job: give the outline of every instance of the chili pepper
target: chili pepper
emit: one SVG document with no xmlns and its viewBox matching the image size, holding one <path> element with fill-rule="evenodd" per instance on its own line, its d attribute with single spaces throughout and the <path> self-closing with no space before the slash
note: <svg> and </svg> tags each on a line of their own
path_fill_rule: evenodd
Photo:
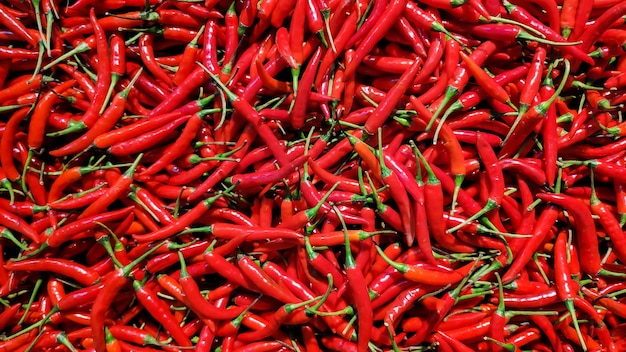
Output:
<svg viewBox="0 0 626 352">
<path fill-rule="evenodd" d="M 474 350 L 468 347 L 468 346 L 464 344 L 460 341 L 448 335 L 446 332 L 442 331 L 437 331 L 437 332 L 434 336 L 437 341 L 444 341 L 449 344 L 451 350 L 462 352 L 467 352 L 472 351 Z"/>
<path fill-rule="evenodd" d="M 421 57 L 426 57 L 427 53 L 425 49 L 421 38 L 419 34 L 412 26 L 406 18 L 407 17 L 401 17 L 399 21 L 393 27 L 400 32 L 407 40 L 409 40 L 414 51 Z"/>
<path fill-rule="evenodd" d="M 419 151 L 415 145 L 412 145 L 415 154 L 420 159 L 428 174 L 428 178 L 423 190 L 415 201 L 415 207 L 416 233 L 418 241 L 418 245 L 431 264 L 436 262 L 432 252 L 430 237 L 431 232 L 436 241 L 442 246 L 447 247 L 450 239 L 445 232 L 445 228 L 442 221 L 444 208 L 443 203 L 443 192 L 441 187 L 441 183 L 434 174 L 431 167 Z M 423 184 L 420 173 L 421 169 L 417 162 L 418 171 L 416 177 L 420 186 Z M 430 231 L 429 231 L 425 224 L 429 225 Z"/>
<path fill-rule="evenodd" d="M 614 21 L 623 16 L 626 10 L 626 6 L 622 3 L 617 3 L 606 11 L 599 17 L 596 20 L 593 25 L 587 27 L 577 39 L 583 43 L 577 47 L 584 51 L 589 49 L 592 44 L 595 43 L 602 33 L 607 30 Z"/>
<path fill-rule="evenodd" d="M 170 224 L 148 234 L 138 235 L 134 236 L 135 240 L 146 242 L 166 238 L 181 231 L 194 222 L 206 212 L 218 199 L 222 197 L 221 193 L 206 199 L 199 203 L 190 210 L 177 219 L 178 221 Z M 231 186 L 226 192 L 232 190 L 235 186 Z"/>
<path fill-rule="evenodd" d="M 50 111 L 53 105 L 60 100 L 59 95 L 71 88 L 76 84 L 76 80 L 69 80 L 62 83 L 52 89 L 41 97 L 38 102 L 30 119 L 28 131 L 28 146 L 32 149 L 38 149 L 42 145 L 45 132 L 45 125 L 47 121 L 47 115 Z"/>
<path fill-rule="evenodd" d="M 5 263 L 5 267 L 9 270 L 22 271 L 26 270 L 31 271 L 48 271 L 55 272 L 74 279 L 79 283 L 86 286 L 96 283 L 100 279 L 100 275 L 86 267 L 72 261 L 58 258 L 47 258 L 45 259 L 26 259 L 18 261 L 9 261 Z"/>
<path fill-rule="evenodd" d="M 227 320 L 232 319 L 237 316 L 245 310 L 244 306 L 232 309 L 221 309 L 216 307 L 205 299 L 200 292 L 197 284 L 187 271 L 185 262 L 181 252 L 178 253 L 181 264 L 181 270 L 180 281 L 181 287 L 192 309 L 199 314 L 209 319 L 222 320 Z"/>
<path fill-rule="evenodd" d="M 129 189 L 133 179 L 134 172 L 143 154 L 140 154 L 127 171 L 118 178 L 115 183 L 111 184 L 105 195 L 103 195 L 90 205 L 79 215 L 78 219 L 88 218 L 95 215 L 100 212 L 105 210 L 107 206 L 114 202 L 118 198 Z"/>
<path fill-rule="evenodd" d="M 367 284 L 360 268 L 357 267 L 350 246 L 350 239 L 346 225 L 340 212 L 334 205 L 333 209 L 338 216 L 342 224 L 344 239 L 344 243 L 346 252 L 344 269 L 346 273 L 346 280 L 349 293 L 355 305 L 358 322 L 358 327 L 357 344 L 358 350 L 366 350 L 371 338 L 371 328 L 373 324 L 373 313 L 371 307 L 371 302 L 367 290 Z"/>
<path fill-rule="evenodd" d="M 577 295 L 575 289 L 572 284 L 570 272 L 567 263 L 567 240 L 565 231 L 560 231 L 557 237 L 554 248 L 556 283 L 556 287 L 559 297 L 564 303 L 570 313 L 583 350 L 586 350 L 585 343 L 581 333 L 574 305 L 574 297 Z"/>
<path fill-rule="evenodd" d="M 626 246 L 623 236 L 620 236 L 623 232 L 619 223 L 609 208 L 607 204 L 603 202 L 598 198 L 595 188 L 592 188 L 592 192 L 590 202 L 590 209 L 592 213 L 598 217 L 602 226 L 611 239 L 611 245 L 618 258 L 624 258 Z"/>
<path fill-rule="evenodd" d="M 404 94 L 410 83 L 412 82 L 420 67 L 420 62 L 416 59 L 413 64 L 402 75 L 398 80 L 392 89 L 390 89 L 385 98 L 375 109 L 364 124 L 365 132 L 370 135 L 372 135 L 383 125 L 385 121 L 397 105 L 400 99 Z"/>
<path fill-rule="evenodd" d="M 572 197 L 560 194 L 538 194 L 537 197 L 543 200 L 548 201 L 567 209 L 569 214 L 573 217 L 576 223 L 577 237 L 576 235 L 577 246 L 580 251 L 580 256 L 585 259 L 580 261 L 583 271 L 591 275 L 595 275 L 602 272 L 600 265 L 601 260 L 598 252 L 597 237 L 595 234 L 595 226 L 589 208 L 585 205 L 575 201 Z M 593 231 L 594 236 L 590 236 Z"/>
<path fill-rule="evenodd" d="M 570 37 L 574 39 L 578 39 L 582 33 L 585 28 L 586 27 L 582 24 L 587 22 L 587 21 L 595 4 L 590 4 L 586 2 L 580 2 L 580 0 L 577 4 L 575 16 L 574 21 L 574 26 L 571 32 Z"/>
<path fill-rule="evenodd" d="M 140 52 L 140 56 L 142 61 L 149 72 L 153 74 L 156 78 L 165 84 L 165 85 L 170 86 L 172 82 L 170 76 L 166 74 L 156 62 L 154 55 L 153 48 L 153 44 L 154 36 L 149 33 L 144 33 L 139 39 L 138 44 Z"/>
<path fill-rule="evenodd" d="M 50 151 L 51 155 L 59 157 L 68 155 L 87 148 L 94 141 L 96 137 L 110 130 L 121 117 L 124 111 L 124 106 L 134 82 L 135 82 L 141 72 L 141 69 L 135 76 L 125 89 L 117 94 L 116 95 L 111 103 L 100 117 L 94 122 L 92 127 L 83 135 L 64 146 L 55 150 Z"/>
<path fill-rule="evenodd" d="M 224 91 L 233 106 L 238 112 L 244 116 L 249 123 L 253 124 L 259 134 L 270 148 L 277 159 L 279 165 L 286 167 L 289 162 L 285 152 L 281 147 L 269 127 L 261 122 L 258 113 L 247 101 L 236 95 L 229 90 L 216 78 L 209 73 L 214 78 L 214 82 Z"/>
<path fill-rule="evenodd" d="M 179 345 L 185 347 L 192 346 L 191 342 L 185 334 L 179 324 L 169 310 L 169 307 L 157 297 L 155 293 L 137 280 L 133 281 L 133 285 L 137 299 L 146 307 L 148 311 L 172 336 Z"/>
<path fill-rule="evenodd" d="M 10 181 L 14 181 L 20 178 L 21 174 L 17 169 L 14 159 L 12 150 L 15 144 L 15 138 L 18 131 L 19 125 L 23 119 L 27 117 L 28 112 L 28 108 L 22 108 L 13 114 L 6 124 L 0 143 L 0 164 L 6 175 L 6 178 Z"/>
<path fill-rule="evenodd" d="M 398 1 L 392 1 L 385 9 L 381 15 L 381 20 L 374 22 L 374 25 L 365 38 L 360 43 L 357 48 L 353 59 L 346 68 L 344 76 L 344 81 L 355 74 L 356 68 L 361 62 L 365 56 L 382 37 L 390 30 L 394 23 L 393 21 L 404 11 L 406 5 L 406 1 L 400 0 Z"/>
<path fill-rule="evenodd" d="M 99 113 L 101 114 L 104 110 L 104 106 L 110 99 L 119 80 L 124 76 L 126 69 L 126 62 L 125 43 L 123 37 L 119 35 L 115 34 L 111 38 L 110 42 L 111 54 L 110 62 L 111 68 L 111 74 L 110 85 L 107 92 L 106 96 L 104 100 L 105 102 Z"/>
<path fill-rule="evenodd" d="M 433 288 L 420 286 L 415 286 L 405 290 L 399 295 L 393 301 L 386 309 L 384 321 L 386 326 L 388 326 L 391 332 L 392 338 L 396 336 L 395 328 L 397 325 L 396 319 L 406 311 L 411 308 L 412 304 L 430 291 Z"/>
<path fill-rule="evenodd" d="M 479 154 L 485 165 L 485 171 L 489 179 L 490 184 L 489 191 L 489 195 L 485 205 L 482 209 L 475 213 L 465 221 L 471 221 L 477 219 L 487 213 L 499 207 L 502 201 L 504 193 L 504 178 L 501 167 L 493 150 L 484 139 L 480 138 L 480 134 L 477 140 L 477 149 Z M 447 230 L 448 233 L 454 232 L 461 227 L 462 224 Z"/>
<path fill-rule="evenodd" d="M 521 121 L 522 117 L 530 107 L 532 101 L 539 89 L 541 77 L 543 73 L 543 68 L 546 51 L 541 47 L 536 50 L 529 72 L 526 79 L 527 81 L 522 90 L 520 98 L 520 108 L 518 116 L 513 125 L 514 128 Z"/>
<path fill-rule="evenodd" d="M 426 128 L 427 131 L 430 130 L 436 119 L 441 113 L 445 107 L 465 86 L 468 82 L 469 78 L 469 73 L 465 65 L 460 65 L 455 70 L 445 90 L 444 96 L 437 109 L 431 118 Z M 486 60 L 495 50 L 495 44 L 490 41 L 486 41 L 473 51 L 470 57 L 478 65 L 482 65 Z M 436 131 L 433 141 L 435 144 L 438 134 Z M 440 125 L 444 122 L 440 122 Z"/>
<path fill-rule="evenodd" d="M 38 47 L 41 39 L 32 32 L 27 29 L 23 23 L 16 18 L 11 14 L 10 8 L 5 5 L 0 5 L 0 22 L 5 26 L 10 29 L 21 37 L 33 47 Z"/>
<path fill-rule="evenodd" d="M 496 83 L 494 79 L 487 75 L 479 65 L 478 65 L 468 56 L 465 53 L 461 52 L 460 55 L 463 61 L 466 64 L 469 71 L 473 75 L 477 82 L 486 93 L 493 98 L 503 103 L 511 103 L 510 98 L 507 92 L 501 86 Z"/>
<path fill-rule="evenodd" d="M 243 256 L 239 256 L 237 264 L 244 275 L 246 279 L 250 280 L 251 283 L 265 294 L 278 299 L 283 302 L 288 303 L 296 303 L 300 300 L 290 292 L 283 290 L 278 283 L 273 280 L 258 267 L 249 257 Z"/>
<path fill-rule="evenodd" d="M 501 158 L 512 155 L 521 145 L 526 137 L 531 133 L 533 129 L 540 119 L 546 115 L 551 105 L 563 89 L 566 80 L 563 80 L 553 95 L 548 99 L 537 105 L 531 110 L 525 113 L 519 120 L 519 124 L 512 126 L 508 136 L 503 143 L 503 147 L 498 155 L 499 158 Z M 564 77 L 569 76 L 569 63 L 566 59 L 565 66 Z"/>
<path fill-rule="evenodd" d="M 436 286 L 455 283 L 460 281 L 463 277 L 459 272 L 443 270 L 441 267 L 433 267 L 428 265 L 422 264 L 409 265 L 407 264 L 399 263 L 388 260 L 388 263 L 397 270 L 403 273 L 404 277 L 415 282 Z M 384 252 L 377 247 L 379 254 L 384 258 Z"/>
<path fill-rule="evenodd" d="M 543 24 L 522 8 L 505 1 L 504 6 L 506 10 L 511 16 L 514 19 L 529 26 L 544 35 L 549 40 L 557 42 L 563 42 L 566 40 L 556 32 Z M 570 55 L 574 58 L 593 65 L 593 60 L 587 55 L 585 50 L 577 46 L 564 46 L 560 49 L 565 53 Z"/>
</svg>

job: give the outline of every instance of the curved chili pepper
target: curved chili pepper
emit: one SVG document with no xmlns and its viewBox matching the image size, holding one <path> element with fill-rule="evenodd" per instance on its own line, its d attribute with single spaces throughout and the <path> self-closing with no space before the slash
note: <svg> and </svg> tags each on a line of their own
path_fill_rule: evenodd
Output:
<svg viewBox="0 0 626 352">
<path fill-rule="evenodd" d="M 41 97 L 40 98 L 30 118 L 28 130 L 28 146 L 32 149 L 37 149 L 41 147 L 43 143 L 45 132 L 45 128 L 48 118 L 47 114 L 49 114 L 52 109 L 53 105 L 61 100 L 60 95 L 77 84 L 75 80 L 69 80 L 62 83 L 52 89 Z"/>
<path fill-rule="evenodd" d="M 174 222 L 148 234 L 136 235 L 133 237 L 137 240 L 141 242 L 153 241 L 166 238 L 183 230 L 196 221 L 204 214 L 205 214 L 208 210 L 216 201 L 222 197 L 221 193 L 206 199 L 199 203 L 180 217 L 179 216 L 178 221 Z M 234 186 L 226 190 L 230 192 Z"/>
<path fill-rule="evenodd" d="M 233 319 L 244 311 L 246 307 L 239 307 L 231 309 L 224 309 L 218 308 L 213 304 L 207 301 L 200 292 L 197 284 L 187 271 L 185 262 L 181 252 L 178 253 L 181 265 L 180 283 L 182 290 L 193 310 L 206 318 L 218 320 L 226 320 Z"/>
<path fill-rule="evenodd" d="M 57 258 L 47 258 L 45 259 L 26 259 L 18 261 L 9 261 L 5 263 L 5 267 L 9 270 L 20 271 L 28 270 L 29 271 L 48 271 L 58 273 L 62 275 L 67 276 L 75 280 L 82 285 L 88 286 L 97 282 L 100 278 L 99 274 L 87 267 L 69 260 Z"/>
<path fill-rule="evenodd" d="M 576 224 L 576 243 L 580 252 L 579 254 L 582 259 L 581 264 L 582 270 L 586 273 L 592 275 L 596 275 L 602 272 L 601 265 L 601 259 L 598 247 L 598 241 L 595 228 L 596 228 L 588 206 L 579 202 L 575 198 L 561 194 L 551 194 L 541 193 L 536 196 L 542 200 L 550 202 L 566 209 L 573 218 Z"/>
<path fill-rule="evenodd" d="M 393 87 L 387 93 L 383 101 L 379 104 L 366 121 L 364 125 L 365 132 L 370 135 L 375 134 L 378 129 L 383 125 L 392 112 L 396 107 L 400 99 L 405 93 L 409 85 L 414 79 L 420 67 L 420 63 L 419 60 L 415 60 L 413 64 L 404 72 Z"/>
<path fill-rule="evenodd" d="M 514 19 L 529 26 L 544 35 L 549 40 L 557 42 L 565 42 L 565 39 L 549 27 L 540 22 L 524 9 L 505 0 L 504 5 L 506 10 L 511 16 Z M 560 49 L 565 53 L 570 55 L 574 58 L 593 65 L 593 61 L 586 53 L 586 51 L 578 46 L 564 46 Z"/>
<path fill-rule="evenodd" d="M 124 111 L 126 101 L 134 82 L 135 82 L 142 70 L 140 70 L 126 88 L 117 94 L 116 95 L 111 103 L 104 112 L 93 124 L 85 134 L 60 148 L 50 151 L 51 155 L 59 157 L 69 155 L 85 149 L 94 141 L 96 137 L 110 130 L 121 117 Z M 88 126 L 90 125 L 85 122 Z"/>
<path fill-rule="evenodd" d="M 455 70 L 449 81 L 445 91 L 444 96 L 428 124 L 426 128 L 427 132 L 432 127 L 436 119 L 451 100 L 461 92 L 468 82 L 469 78 L 469 74 L 466 66 L 460 65 Z M 482 65 L 493 52 L 495 51 L 496 47 L 494 43 L 490 41 L 486 41 L 474 50 L 470 56 L 477 65 Z M 434 142 L 436 142 L 437 132 L 434 138 Z M 440 122 L 440 125 L 444 122 Z"/>
<path fill-rule="evenodd" d="M 502 158 L 513 155 L 532 131 L 536 125 L 547 113 L 550 107 L 563 89 L 566 81 L 565 78 L 554 93 L 549 99 L 544 101 L 522 115 L 519 119 L 519 124 L 512 126 L 508 136 L 503 143 L 503 146 L 498 155 L 499 158 Z M 569 76 L 569 63 L 566 59 L 565 66 L 564 77 Z"/>
<path fill-rule="evenodd" d="M 347 65 L 344 76 L 344 81 L 351 77 L 355 74 L 357 66 L 361 63 L 365 56 L 384 35 L 390 30 L 394 23 L 394 22 L 404 10 L 407 2 L 403 0 L 393 0 L 385 9 L 381 14 L 381 21 L 374 21 L 374 25 L 367 35 L 359 44 L 355 52 L 355 55 L 352 61 Z"/>
</svg>

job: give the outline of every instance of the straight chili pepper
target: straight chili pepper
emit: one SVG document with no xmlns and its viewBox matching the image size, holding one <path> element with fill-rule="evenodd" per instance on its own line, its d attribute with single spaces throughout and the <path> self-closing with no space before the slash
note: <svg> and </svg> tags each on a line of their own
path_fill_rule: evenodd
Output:
<svg viewBox="0 0 626 352">
<path fill-rule="evenodd" d="M 585 342 L 582 336 L 574 305 L 574 298 L 577 294 L 575 286 L 572 281 L 568 265 L 567 264 L 567 235 L 565 231 L 559 231 L 554 247 L 554 257 L 556 289 L 559 297 L 564 303 L 571 315 L 572 320 L 582 348 L 586 350 Z"/>
<path fill-rule="evenodd" d="M 348 292 L 354 303 L 358 321 L 357 334 L 357 342 L 358 350 L 363 351 L 367 350 L 371 338 L 371 334 L 373 323 L 373 312 L 371 308 L 371 302 L 367 290 L 367 284 L 360 268 L 357 267 L 350 246 L 350 240 L 346 226 L 339 210 L 333 205 L 333 209 L 339 217 L 342 225 L 344 236 L 344 243 L 346 252 L 345 257 L 345 263 L 344 267 L 346 274 L 346 280 L 348 287 Z"/>
</svg>

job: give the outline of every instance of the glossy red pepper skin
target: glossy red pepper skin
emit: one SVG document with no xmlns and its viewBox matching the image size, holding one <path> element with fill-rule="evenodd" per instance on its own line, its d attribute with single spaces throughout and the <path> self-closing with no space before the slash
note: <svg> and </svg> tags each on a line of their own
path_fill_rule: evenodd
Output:
<svg viewBox="0 0 626 352">
<path fill-rule="evenodd" d="M 579 253 L 582 270 L 586 273 L 593 276 L 597 275 L 601 270 L 601 258 L 598 247 L 598 241 L 596 233 L 596 227 L 592 217 L 591 212 L 587 206 L 579 202 L 574 198 L 566 195 L 558 194 L 542 194 L 537 195 L 538 198 L 560 206 L 567 210 L 576 221 L 576 242 Z"/>
</svg>

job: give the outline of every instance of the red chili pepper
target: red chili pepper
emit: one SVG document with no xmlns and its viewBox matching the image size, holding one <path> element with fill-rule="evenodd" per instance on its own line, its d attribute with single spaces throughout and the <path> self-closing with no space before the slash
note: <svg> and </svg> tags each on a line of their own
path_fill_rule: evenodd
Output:
<svg viewBox="0 0 626 352">
<path fill-rule="evenodd" d="M 88 286 L 94 284 L 100 279 L 100 275 L 88 268 L 84 266 L 69 260 L 57 258 L 48 258 L 44 259 L 26 259 L 18 261 L 9 261 L 5 263 L 5 267 L 9 270 L 20 271 L 28 270 L 29 271 L 48 271 L 57 273 L 71 278 L 83 285 Z"/>
<path fill-rule="evenodd" d="M 576 295 L 578 290 L 573 283 L 567 263 L 567 235 L 565 231 L 560 231 L 557 237 L 554 247 L 554 257 L 556 289 L 560 298 L 564 303 L 570 313 L 580 342 L 583 349 L 586 350 L 585 342 L 581 333 L 574 305 L 574 298 Z"/>
<path fill-rule="evenodd" d="M 248 256 L 239 256 L 237 264 L 246 279 L 250 280 L 251 284 L 265 294 L 280 300 L 281 302 L 290 303 L 298 303 L 299 299 L 289 291 L 285 291 L 282 287 L 263 272 L 260 267 L 256 264 Z"/>
<path fill-rule="evenodd" d="M 12 15 L 10 8 L 5 5 L 0 4 L 0 21 L 3 25 L 11 30 L 15 33 L 19 35 L 24 40 L 33 47 L 37 48 L 41 39 L 36 33 L 38 32 L 32 32 L 17 18 Z"/>
<path fill-rule="evenodd" d="M 138 241 L 143 242 L 160 240 L 182 231 L 188 226 L 196 221 L 204 214 L 208 211 L 208 210 L 216 201 L 222 197 L 221 193 L 211 197 L 210 197 L 197 204 L 195 207 L 188 211 L 180 217 L 179 217 L 177 221 L 166 226 L 162 227 L 157 230 L 147 234 L 138 235 L 132 236 Z M 231 187 L 225 191 L 230 191 L 234 187 Z"/>
<path fill-rule="evenodd" d="M 48 119 L 47 113 L 49 114 L 53 106 L 61 100 L 60 95 L 77 84 L 75 80 L 68 80 L 51 89 L 51 90 L 39 98 L 38 104 L 36 106 L 30 119 L 28 131 L 28 146 L 32 149 L 37 149 L 42 146 L 45 132 L 45 126 Z"/>
<path fill-rule="evenodd" d="M 477 64 L 468 56 L 464 53 L 460 51 L 460 55 L 463 61 L 467 66 L 468 70 L 473 77 L 476 81 L 487 94 L 493 98 L 503 103 L 507 103 L 511 104 L 510 98 L 508 93 L 491 77 Z"/>
<path fill-rule="evenodd" d="M 549 194 L 541 193 L 536 196 L 544 201 L 548 201 L 566 209 L 570 215 L 574 218 L 576 229 L 576 242 L 580 257 L 585 259 L 580 261 L 582 269 L 585 273 L 592 275 L 596 275 L 603 272 L 601 268 L 601 258 L 599 252 L 597 234 L 596 236 L 595 225 L 589 209 L 586 205 L 579 202 L 574 198 L 566 195 L 558 194 Z"/>
<path fill-rule="evenodd" d="M 577 40 L 583 43 L 578 46 L 579 50 L 585 51 L 589 49 L 593 43 L 595 43 L 605 30 L 609 29 L 611 24 L 621 17 L 626 13 L 626 4 L 619 2 L 612 6 L 596 19 L 593 25 L 586 27 L 578 39 Z"/>
<path fill-rule="evenodd" d="M 131 89 L 138 76 L 141 72 L 141 69 L 135 76 L 125 89 L 117 94 L 116 95 L 111 103 L 100 117 L 93 124 L 86 133 L 64 146 L 60 148 L 50 151 L 51 155 L 59 157 L 69 155 L 85 149 L 100 135 L 109 131 L 122 116 L 124 112 L 125 104 Z M 86 121 L 85 124 L 89 126 Z"/>
<path fill-rule="evenodd" d="M 565 42 L 565 39 L 555 31 L 543 24 L 524 9 L 507 1 L 504 4 L 505 9 L 511 16 L 514 19 L 529 26 L 542 34 L 549 40 L 556 42 Z M 578 46 L 563 46 L 561 49 L 564 53 L 569 55 L 578 60 L 591 64 L 593 64 L 593 60 L 586 54 L 586 51 Z"/>
<path fill-rule="evenodd" d="M 583 1 L 578 1 L 576 11 L 574 22 L 574 27 L 570 35 L 574 40 L 578 39 L 586 27 L 586 23 L 592 11 L 595 4 L 593 4 Z"/>
<path fill-rule="evenodd" d="M 351 78 L 355 74 L 357 66 L 361 63 L 367 53 L 375 46 L 377 42 L 383 38 L 393 25 L 395 20 L 400 16 L 404 10 L 407 2 L 403 0 L 394 0 L 387 6 L 381 16 L 381 20 L 377 21 L 364 39 L 360 43 L 357 48 L 353 60 L 347 65 L 344 77 L 344 82 L 347 78 Z"/>
<path fill-rule="evenodd" d="M 295 97 L 291 113 L 291 123 L 293 128 L 298 129 L 302 127 L 305 121 L 306 109 L 307 104 L 310 92 L 313 87 L 316 72 L 322 53 L 322 49 L 318 48 L 311 58 L 300 80 L 297 91 L 295 91 Z"/>
<path fill-rule="evenodd" d="M 426 128 L 427 132 L 431 128 L 437 118 L 452 99 L 458 95 L 464 88 L 468 82 L 469 78 L 469 73 L 465 65 L 459 65 L 455 70 L 453 75 L 451 76 L 445 91 L 443 98 L 428 124 Z M 478 65 L 482 65 L 493 52 L 495 51 L 496 47 L 494 43 L 490 41 L 484 42 L 472 52 L 470 58 Z M 436 142 L 438 133 L 435 133 L 434 142 Z"/>
<path fill-rule="evenodd" d="M 432 265 L 436 263 L 432 250 L 430 240 L 431 232 L 433 237 L 439 244 L 445 248 L 450 248 L 452 245 L 450 236 L 446 235 L 444 222 L 442 221 L 444 216 L 443 192 L 441 183 L 434 173 L 429 164 L 415 145 L 412 145 L 415 154 L 421 161 L 428 174 L 427 181 L 423 188 L 423 192 L 419 198 L 415 199 L 416 217 L 416 233 L 419 247 Z M 418 182 L 421 186 L 423 182 L 420 177 L 421 169 L 418 163 L 416 162 L 418 169 L 417 176 Z M 423 228 L 427 223 L 428 227 Z"/>
<path fill-rule="evenodd" d="M 579 2 L 578 0 L 569 0 L 564 2 L 561 8 L 560 19 L 560 25 L 561 33 L 566 40 L 569 37 L 575 25 L 576 13 Z"/>
<path fill-rule="evenodd" d="M 420 63 L 419 60 L 415 60 L 413 64 L 404 72 L 393 87 L 386 95 L 385 98 L 376 108 L 371 114 L 364 125 L 365 132 L 370 135 L 374 135 L 378 129 L 383 125 L 393 111 L 415 77 L 420 67 Z"/>
<path fill-rule="evenodd" d="M 547 114 L 550 107 L 554 102 L 555 99 L 559 96 L 565 85 L 566 79 L 563 79 L 558 88 L 550 98 L 537 105 L 535 105 L 533 109 L 528 111 L 517 120 L 519 123 L 512 126 L 508 136 L 503 143 L 503 146 L 498 155 L 499 159 L 513 155 L 517 151 L 524 141 L 533 130 L 538 122 Z M 564 77 L 566 78 L 569 74 L 569 62 L 565 60 L 565 66 Z"/>
<path fill-rule="evenodd" d="M 181 252 L 178 253 L 181 264 L 181 269 L 180 282 L 182 290 L 192 309 L 198 314 L 208 319 L 223 320 L 233 319 L 244 311 L 246 307 L 239 307 L 231 309 L 222 309 L 207 301 L 200 292 L 199 288 L 197 284 L 187 271 L 185 262 Z"/>
<path fill-rule="evenodd" d="M 598 216 L 600 223 L 611 240 L 611 246 L 615 253 L 622 262 L 626 256 L 626 242 L 621 229 L 622 228 L 619 222 L 615 217 L 607 204 L 601 201 L 598 197 L 594 187 L 590 201 L 590 207 L 592 214 Z"/>
<path fill-rule="evenodd" d="M 133 286 L 135 290 L 135 294 L 138 301 L 142 304 L 155 320 L 157 320 L 179 345 L 184 347 L 188 347 L 192 346 L 191 342 L 180 326 L 179 323 L 171 313 L 166 303 L 159 299 L 153 291 L 149 288 L 137 281 L 133 281 Z"/>
</svg>

